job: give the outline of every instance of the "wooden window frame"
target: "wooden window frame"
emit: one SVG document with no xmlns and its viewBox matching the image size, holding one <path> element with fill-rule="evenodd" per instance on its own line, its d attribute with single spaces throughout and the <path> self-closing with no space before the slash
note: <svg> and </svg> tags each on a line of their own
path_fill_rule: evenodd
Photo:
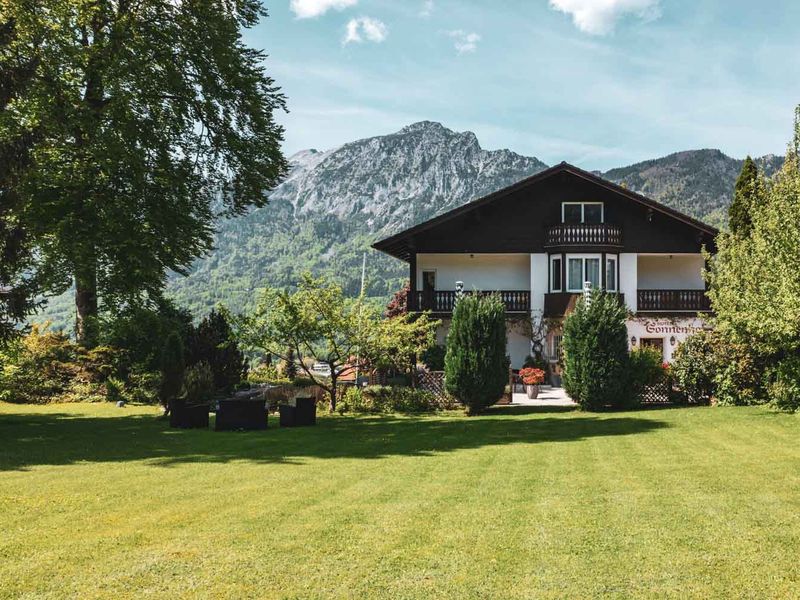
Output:
<svg viewBox="0 0 800 600">
<path fill-rule="evenodd" d="M 600 223 L 603 224 L 605 221 L 604 206 L 604 202 L 590 201 L 592 202 L 562 202 L 562 208 L 561 212 L 562 224 L 566 223 L 565 222 L 565 205 L 581 205 L 581 219 L 580 223 L 583 224 L 585 223 L 585 205 L 599 205 L 601 209 L 601 219 Z"/>
</svg>

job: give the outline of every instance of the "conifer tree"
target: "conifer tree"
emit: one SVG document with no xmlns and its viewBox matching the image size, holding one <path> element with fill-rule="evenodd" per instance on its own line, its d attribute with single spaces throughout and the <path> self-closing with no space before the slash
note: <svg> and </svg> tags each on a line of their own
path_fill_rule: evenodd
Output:
<svg viewBox="0 0 800 600">
<path fill-rule="evenodd" d="M 759 174 L 757 166 L 750 156 L 746 156 L 741 172 L 736 181 L 733 200 L 729 208 L 729 226 L 732 233 L 742 237 L 748 237 L 752 228 L 752 215 L 760 194 L 760 185 Z"/>
<path fill-rule="evenodd" d="M 509 363 L 506 353 L 507 340 L 504 304 L 497 295 L 485 296 L 476 294 L 462 297 L 454 307 L 450 329 L 447 336 L 445 362 L 445 379 L 447 391 L 464 405 L 468 415 L 477 414 L 501 398 L 509 376 Z"/>
</svg>

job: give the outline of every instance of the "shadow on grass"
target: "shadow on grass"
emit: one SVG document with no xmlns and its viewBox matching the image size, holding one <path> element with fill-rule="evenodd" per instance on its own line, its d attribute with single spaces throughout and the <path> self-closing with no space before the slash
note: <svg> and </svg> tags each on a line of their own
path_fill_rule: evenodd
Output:
<svg viewBox="0 0 800 600">
<path fill-rule="evenodd" d="M 0 471 L 21 470 L 38 465 L 62 465 L 83 462 L 116 462 L 146 460 L 153 464 L 167 466 L 178 463 L 248 461 L 267 463 L 300 463 L 306 458 L 336 459 L 341 458 L 376 459 L 391 456 L 423 456 L 435 453 L 521 443 L 572 442 L 593 437 L 641 434 L 668 426 L 661 421 L 625 416 L 544 416 L 549 412 L 563 412 L 571 407 L 502 407 L 488 412 L 485 416 L 469 418 L 458 415 L 411 417 L 322 417 L 316 427 L 280 429 L 271 415 L 268 431 L 239 433 L 170 429 L 166 420 L 151 416 L 124 416 L 109 418 L 95 418 L 65 414 L 0 414 Z"/>
</svg>

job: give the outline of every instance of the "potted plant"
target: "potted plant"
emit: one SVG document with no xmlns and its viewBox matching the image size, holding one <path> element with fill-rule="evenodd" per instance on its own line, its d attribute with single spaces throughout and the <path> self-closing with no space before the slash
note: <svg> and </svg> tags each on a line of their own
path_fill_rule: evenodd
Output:
<svg viewBox="0 0 800 600">
<path fill-rule="evenodd" d="M 539 385 L 544 382 L 545 374 L 544 370 L 532 367 L 520 369 L 519 375 L 525 387 L 527 395 L 529 399 L 534 399 L 538 397 L 539 389 Z"/>
</svg>

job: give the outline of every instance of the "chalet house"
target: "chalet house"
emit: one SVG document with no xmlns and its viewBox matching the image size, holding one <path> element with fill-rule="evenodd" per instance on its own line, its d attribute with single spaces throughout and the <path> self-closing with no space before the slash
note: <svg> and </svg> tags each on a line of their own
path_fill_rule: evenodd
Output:
<svg viewBox="0 0 800 600">
<path fill-rule="evenodd" d="M 372 247 L 408 263 L 410 279 L 409 311 L 429 311 L 443 322 L 437 337 L 444 344 L 458 287 L 468 293 L 497 291 L 506 305 L 508 350 L 513 368 L 519 368 L 527 355 L 539 351 L 550 361 L 556 374 L 561 340 L 561 323 L 587 285 L 616 294 L 630 312 L 627 322 L 629 345 L 647 344 L 659 348 L 665 361 L 670 361 L 674 348 L 694 330 L 705 327 L 703 317 L 710 309 L 705 291 L 703 247 L 714 253 L 717 229 L 572 165 L 563 163 L 380 241 Z"/>
</svg>

